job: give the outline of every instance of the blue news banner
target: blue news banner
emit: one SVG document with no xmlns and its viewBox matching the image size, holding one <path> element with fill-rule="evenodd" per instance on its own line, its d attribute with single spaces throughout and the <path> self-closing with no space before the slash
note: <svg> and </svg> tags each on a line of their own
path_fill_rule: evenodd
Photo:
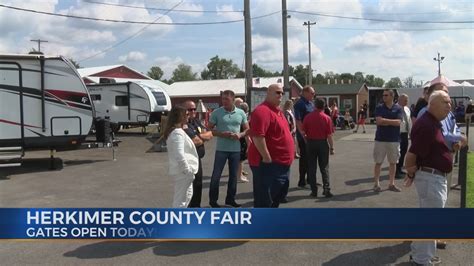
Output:
<svg viewBox="0 0 474 266">
<path fill-rule="evenodd" d="M 56 209 L 46 208 L 5 208 L 0 210 L 0 239 L 474 239 L 474 209 L 376 209 L 372 208 L 362 209 L 168 209 L 164 208 L 156 209 L 72 208 L 60 208 Z"/>
</svg>

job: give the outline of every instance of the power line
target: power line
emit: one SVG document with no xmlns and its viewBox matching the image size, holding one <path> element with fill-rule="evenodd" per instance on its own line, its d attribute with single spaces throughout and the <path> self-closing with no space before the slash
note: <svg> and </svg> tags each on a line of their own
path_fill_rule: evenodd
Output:
<svg viewBox="0 0 474 266">
<path fill-rule="evenodd" d="M 88 0 L 83 0 L 83 2 L 94 4 L 111 6 L 126 7 L 124 8 L 143 9 L 161 11 L 166 11 L 166 9 L 160 8 L 146 7 L 129 5 L 100 2 Z M 213 10 L 201 10 L 203 11 L 195 10 L 176 9 L 172 11 L 174 12 L 178 12 L 199 13 L 241 13 L 244 11 L 242 10 L 225 10 L 221 11 Z"/>
<path fill-rule="evenodd" d="M 118 20 L 110 19 L 96 18 L 86 17 L 73 15 L 69 15 L 54 13 L 47 12 L 10 6 L 0 4 L 0 8 L 1 7 L 12 9 L 20 11 L 29 12 L 46 15 L 64 17 L 76 19 L 91 20 L 96 21 L 118 23 L 134 24 L 157 25 L 167 25 L 190 26 L 208 25 L 223 24 L 227 24 L 236 23 L 244 21 L 243 19 L 226 21 L 206 22 L 173 22 L 169 23 L 163 22 L 148 22 L 140 21 Z M 282 12 L 280 11 L 276 11 L 271 13 L 270 13 L 259 16 L 254 17 L 251 19 L 258 19 L 270 16 Z"/>
<path fill-rule="evenodd" d="M 430 28 L 432 29 L 424 28 L 417 29 L 413 28 L 409 29 L 410 28 L 398 28 L 400 29 L 392 28 L 354 28 L 334 27 L 317 27 L 317 29 L 339 30 L 343 30 L 364 31 L 439 31 L 460 30 L 472 30 L 472 28 Z M 296 28 L 301 28 L 301 26 L 291 25 L 287 27 Z"/>
<path fill-rule="evenodd" d="M 77 62 L 82 62 L 88 60 L 97 56 L 101 54 L 105 53 L 114 48 L 139 35 L 151 25 L 152 24 L 148 24 L 140 29 L 140 30 L 126 38 L 99 52 L 93 55 L 82 59 Z M 180 2 L 175 5 L 170 9 L 163 14 L 161 15 L 152 22 L 155 22 L 162 18 L 167 14 L 173 10 L 175 8 L 182 4 L 184 0 L 181 0 Z"/>
<path fill-rule="evenodd" d="M 345 19 L 362 20 L 367 21 L 388 22 L 410 23 L 431 24 L 429 23 L 436 24 L 465 24 L 474 23 L 474 21 L 433 21 L 411 20 L 406 20 L 384 19 L 370 18 L 354 17 L 346 16 L 334 15 L 324 14 L 322 13 L 306 12 L 294 10 L 288 10 L 288 12 L 302 14 L 308 15 L 312 15 L 325 17 L 340 18 Z"/>
</svg>

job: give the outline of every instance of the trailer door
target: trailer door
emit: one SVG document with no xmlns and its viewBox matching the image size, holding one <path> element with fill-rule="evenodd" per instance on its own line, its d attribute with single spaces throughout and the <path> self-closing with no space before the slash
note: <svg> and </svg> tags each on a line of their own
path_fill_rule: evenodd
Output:
<svg viewBox="0 0 474 266">
<path fill-rule="evenodd" d="M 15 62 L 0 61 L 0 146 L 14 146 L 23 144 L 24 132 L 23 110 L 23 91 L 22 78 L 21 65 Z"/>
</svg>

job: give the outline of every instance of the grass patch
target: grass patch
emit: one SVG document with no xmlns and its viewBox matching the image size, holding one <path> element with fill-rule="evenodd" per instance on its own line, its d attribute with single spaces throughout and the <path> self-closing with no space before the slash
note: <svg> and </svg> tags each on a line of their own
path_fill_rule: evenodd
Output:
<svg viewBox="0 0 474 266">
<path fill-rule="evenodd" d="M 474 208 L 474 153 L 472 152 L 468 154 L 467 165 L 466 196 L 466 207 L 469 208 Z"/>
</svg>

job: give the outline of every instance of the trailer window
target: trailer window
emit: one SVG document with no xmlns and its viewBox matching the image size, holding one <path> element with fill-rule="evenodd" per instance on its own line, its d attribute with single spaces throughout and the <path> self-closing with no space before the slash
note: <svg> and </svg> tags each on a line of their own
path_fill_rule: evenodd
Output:
<svg viewBox="0 0 474 266">
<path fill-rule="evenodd" d="M 129 104 L 128 97 L 126 96 L 116 96 L 115 99 L 115 105 L 118 106 L 128 106 Z"/>
<path fill-rule="evenodd" d="M 101 95 L 97 94 L 91 94 L 90 97 L 91 95 L 91 100 L 94 101 L 100 101 L 101 99 Z"/>
<path fill-rule="evenodd" d="M 164 93 L 163 92 L 159 92 L 153 91 L 152 93 L 154 96 L 156 100 L 158 105 L 167 105 L 167 101 Z"/>
</svg>

